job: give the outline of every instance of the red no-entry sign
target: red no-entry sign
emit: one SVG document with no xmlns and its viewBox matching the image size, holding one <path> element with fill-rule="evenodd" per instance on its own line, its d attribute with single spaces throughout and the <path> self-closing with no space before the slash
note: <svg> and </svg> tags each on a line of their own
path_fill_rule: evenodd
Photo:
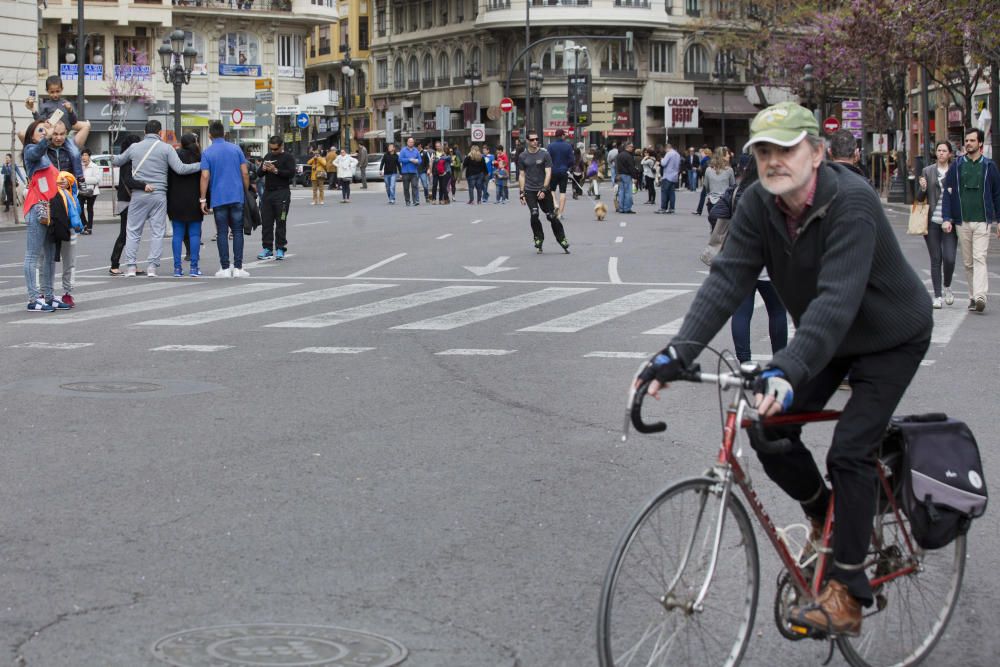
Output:
<svg viewBox="0 0 1000 667">
<path fill-rule="evenodd" d="M 501 111 L 507 113 L 513 111 L 514 107 L 514 101 L 510 98 L 503 98 L 500 102 L 499 106 Z"/>
<path fill-rule="evenodd" d="M 836 132 L 840 129 L 840 121 L 835 117 L 831 116 L 826 119 L 823 124 L 824 130 L 827 134 L 832 134 Z"/>
</svg>

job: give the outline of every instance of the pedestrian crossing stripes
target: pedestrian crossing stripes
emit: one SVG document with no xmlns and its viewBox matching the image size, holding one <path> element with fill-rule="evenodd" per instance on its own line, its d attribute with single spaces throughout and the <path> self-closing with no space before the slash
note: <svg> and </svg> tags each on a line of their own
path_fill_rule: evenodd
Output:
<svg viewBox="0 0 1000 667">
<path fill-rule="evenodd" d="M 435 356 L 504 356 L 516 353 L 516 350 L 492 349 L 479 349 L 457 348 L 437 352 Z"/>
<path fill-rule="evenodd" d="M 450 286 L 441 288 L 392 298 L 368 304 L 310 316 L 294 320 L 270 324 L 265 326 L 279 328 L 321 328 L 361 319 L 390 313 L 443 300 L 494 289 L 494 286 Z"/>
<path fill-rule="evenodd" d="M 541 290 L 488 303 L 444 315 L 393 327 L 394 329 L 413 330 L 433 330 L 440 331 L 449 330 L 505 315 L 570 296 L 592 291 L 594 288 L 546 288 Z"/>
<path fill-rule="evenodd" d="M 687 293 L 687 290 L 667 290 L 651 289 L 641 291 L 558 318 L 534 326 L 522 328 L 518 332 L 557 333 L 573 333 L 627 314 L 636 310 L 669 300 Z"/>
<path fill-rule="evenodd" d="M 204 312 L 186 314 L 168 318 L 140 322 L 139 325 L 154 326 L 191 326 L 300 306 L 324 300 L 395 286 L 388 284 L 350 284 L 340 286 L 247 303 Z M 289 284 L 285 285 L 299 285 L 299 283 Z"/>
<path fill-rule="evenodd" d="M 132 285 L 90 292 L 78 299 L 82 302 L 89 303 L 95 301 L 117 298 L 126 297 L 179 287 L 182 283 L 170 282 L 155 282 L 144 279 L 136 279 L 143 282 Z M 19 303 L 0 306 L 0 314 L 19 313 L 25 310 L 25 304 Z M 189 281 L 186 285 L 195 285 L 199 283 Z M 74 312 L 74 317 L 81 311 Z"/>
<path fill-rule="evenodd" d="M 228 345 L 197 345 L 175 344 L 173 345 L 167 345 L 151 348 L 150 351 L 174 351 L 197 352 L 216 352 L 232 348 L 234 346 Z"/>
<path fill-rule="evenodd" d="M 132 301 L 103 309 L 79 311 L 63 317 L 57 315 L 14 321 L 15 324 L 29 323 L 38 324 L 63 325 L 127 315 L 189 304 L 235 297 L 285 287 L 288 283 L 245 283 L 238 286 L 209 291 L 200 289 L 197 293 L 192 293 L 149 300 Z M 151 287 L 171 287 L 180 283 L 162 283 Z M 198 284 L 193 281 L 187 281 L 187 285 Z M 152 290 L 147 288 L 147 292 Z"/>
<path fill-rule="evenodd" d="M 934 325 L 932 334 L 931 343 L 942 345 L 949 343 L 951 339 L 968 314 L 967 308 L 959 307 L 951 307 L 953 308 L 937 309 L 933 310 Z"/>
<path fill-rule="evenodd" d="M 377 348 L 371 347 L 308 347 L 299 350 L 295 350 L 291 353 L 336 354 L 360 354 L 367 351 L 375 350 Z"/>
<path fill-rule="evenodd" d="M 54 350 L 74 350 L 89 347 L 94 345 L 94 343 L 86 342 L 27 342 L 9 346 L 11 348 L 43 349 Z"/>
</svg>

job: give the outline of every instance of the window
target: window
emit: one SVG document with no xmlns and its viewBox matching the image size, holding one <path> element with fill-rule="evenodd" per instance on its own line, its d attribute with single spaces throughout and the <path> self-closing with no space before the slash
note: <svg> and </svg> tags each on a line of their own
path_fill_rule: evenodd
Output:
<svg viewBox="0 0 1000 667">
<path fill-rule="evenodd" d="M 192 47 L 197 53 L 193 70 L 193 74 L 207 75 L 207 70 L 205 56 L 207 51 L 205 39 L 202 35 L 188 31 L 184 31 L 185 37 L 185 47 Z"/>
<path fill-rule="evenodd" d="M 256 35 L 244 31 L 225 33 L 219 38 L 219 65 L 247 65 L 260 66 L 260 57 L 259 43 Z"/>
<path fill-rule="evenodd" d="M 422 78 L 425 85 L 433 85 L 434 76 L 433 65 L 433 57 L 429 54 L 425 54 L 423 61 L 423 67 Z"/>
<path fill-rule="evenodd" d="M 148 69 L 155 65 L 159 69 L 159 63 L 149 63 L 148 55 L 151 44 L 147 38 L 141 37 L 126 37 L 116 36 L 114 44 L 114 63 L 116 70 L 116 76 L 128 72 L 135 73 L 132 69 L 126 70 L 122 68 L 143 67 L 143 62 Z M 152 74 L 152 69 L 147 73 L 143 73 L 142 76 L 149 78 Z"/>
<path fill-rule="evenodd" d="M 44 33 L 39 33 L 37 51 L 38 54 L 37 69 L 48 69 L 48 34 Z"/>
<path fill-rule="evenodd" d="M 441 12 L 441 17 L 439 25 L 447 25 L 448 23 L 449 10 L 448 7 L 450 0 L 440 0 Z"/>
<path fill-rule="evenodd" d="M 447 52 L 443 52 L 439 55 L 438 62 L 438 73 L 437 73 L 439 81 L 448 79 L 450 75 L 449 66 L 449 58 Z"/>
<path fill-rule="evenodd" d="M 347 51 L 349 47 L 349 40 L 350 34 L 348 22 L 348 19 L 341 19 L 338 24 L 339 42 L 339 52 L 343 53 Z"/>
<path fill-rule="evenodd" d="M 489 75 L 497 74 L 499 71 L 499 50 L 496 43 L 486 45 L 486 74 Z"/>
<path fill-rule="evenodd" d="M 464 19 L 464 0 L 455 0 L 455 17 L 457 22 L 462 22 Z"/>
<path fill-rule="evenodd" d="M 377 82 L 378 88 L 383 89 L 388 88 L 388 61 L 385 59 L 381 59 L 376 62 Z"/>
<path fill-rule="evenodd" d="M 416 56 L 410 56 L 408 63 L 408 83 L 410 88 L 417 88 L 419 85 L 419 68 Z"/>
<path fill-rule="evenodd" d="M 423 3 L 423 25 L 426 30 L 433 26 L 433 4 L 432 0 L 425 0 Z"/>
<path fill-rule="evenodd" d="M 329 25 L 324 25 L 319 27 L 318 34 L 319 34 L 318 41 L 318 51 L 319 55 L 327 55 L 331 53 L 330 34 L 330 29 Z"/>
<path fill-rule="evenodd" d="M 398 5 L 394 7 L 393 18 L 393 34 L 402 34 L 404 27 L 404 18 L 405 6 Z"/>
<path fill-rule="evenodd" d="M 368 16 L 359 16 L 358 35 L 358 49 L 362 51 L 368 50 L 370 47 L 370 20 Z"/>
<path fill-rule="evenodd" d="M 415 4 L 408 6 L 409 29 L 412 33 L 419 29 L 419 20 L 420 6 Z"/>
<path fill-rule="evenodd" d="M 380 5 L 376 10 L 376 29 L 378 37 L 386 37 L 386 11 L 384 6 Z"/>
<path fill-rule="evenodd" d="M 652 41 L 650 44 L 650 71 L 660 73 L 671 73 L 676 71 L 676 43 L 672 42 Z"/>
<path fill-rule="evenodd" d="M 358 106 L 363 107 L 366 105 L 366 101 L 365 97 L 367 88 L 366 85 L 366 80 L 365 73 L 359 68 L 356 74 L 356 84 L 355 88 L 357 92 L 358 100 Z"/>
<path fill-rule="evenodd" d="M 608 72 L 631 71 L 635 71 L 634 54 L 631 52 L 626 52 L 624 43 L 615 43 L 608 46 L 604 53 L 604 57 L 602 61 L 602 70 Z"/>
<path fill-rule="evenodd" d="M 689 46 L 685 54 L 684 72 L 686 77 L 690 77 L 707 80 L 709 75 L 709 62 L 707 49 L 703 45 L 695 43 Z"/>
<path fill-rule="evenodd" d="M 401 90 L 405 88 L 403 59 L 399 58 L 395 61 L 394 68 L 394 86 L 397 90 Z"/>
<path fill-rule="evenodd" d="M 686 13 L 690 16 L 698 17 L 701 13 L 701 0 L 685 0 Z"/>
<path fill-rule="evenodd" d="M 304 40 L 300 35 L 278 35 L 278 76 L 301 78 L 304 76 Z"/>
<path fill-rule="evenodd" d="M 455 77 L 460 77 L 464 75 L 465 67 L 465 58 L 462 49 L 457 49 L 454 55 L 453 62 L 453 71 Z"/>
<path fill-rule="evenodd" d="M 471 52 L 470 57 L 470 67 L 476 70 L 481 72 L 481 52 L 480 48 L 476 45 Z"/>
</svg>

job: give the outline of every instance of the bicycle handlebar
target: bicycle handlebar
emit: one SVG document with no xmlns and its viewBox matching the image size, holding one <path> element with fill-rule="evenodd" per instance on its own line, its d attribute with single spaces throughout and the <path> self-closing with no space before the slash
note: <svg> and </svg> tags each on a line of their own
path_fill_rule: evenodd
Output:
<svg viewBox="0 0 1000 667">
<path fill-rule="evenodd" d="M 639 433 L 652 434 L 666 431 L 668 425 L 662 421 L 647 423 L 642 420 L 642 406 L 652 380 L 647 380 L 636 387 L 633 381 L 633 387 L 629 397 L 629 406 L 627 411 L 623 441 L 627 439 L 629 422 Z M 714 374 L 701 372 L 699 364 L 695 364 L 683 373 L 680 381 L 717 384 L 724 389 L 737 388 L 748 390 L 752 388 L 756 373 L 741 370 L 731 373 Z M 751 444 L 758 453 L 769 455 L 778 455 L 790 452 L 794 445 L 791 439 L 785 438 L 769 440 L 764 431 L 765 424 L 752 409 L 743 413 L 745 418 L 752 422 L 750 428 Z"/>
</svg>

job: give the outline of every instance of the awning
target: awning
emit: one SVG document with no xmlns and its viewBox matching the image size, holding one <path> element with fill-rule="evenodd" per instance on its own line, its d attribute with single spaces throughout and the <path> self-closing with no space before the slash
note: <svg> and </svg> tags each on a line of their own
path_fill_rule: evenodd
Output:
<svg viewBox="0 0 1000 667">
<path fill-rule="evenodd" d="M 406 136 L 411 136 L 417 139 L 429 139 L 440 138 L 441 132 L 437 130 L 424 130 L 415 132 Z M 443 131 L 446 138 L 463 137 L 470 137 L 470 130 L 466 129 L 452 129 Z M 486 127 L 485 130 L 486 136 L 500 136 L 499 129 Z"/>
<path fill-rule="evenodd" d="M 701 135 L 703 132 L 701 128 L 694 127 L 678 128 L 666 128 L 663 126 L 646 127 L 646 133 L 652 135 L 658 135 L 663 134 L 671 136 L 678 135 Z"/>
<path fill-rule="evenodd" d="M 751 103 L 742 93 L 733 93 L 725 96 L 725 117 L 730 118 L 753 118 L 760 110 Z M 699 113 L 712 118 L 719 118 L 722 114 L 722 94 L 698 94 L 698 101 Z"/>
<path fill-rule="evenodd" d="M 385 128 L 380 130 L 370 130 L 364 133 L 360 138 L 364 140 L 377 139 L 384 139 L 386 136 L 386 132 Z"/>
</svg>

